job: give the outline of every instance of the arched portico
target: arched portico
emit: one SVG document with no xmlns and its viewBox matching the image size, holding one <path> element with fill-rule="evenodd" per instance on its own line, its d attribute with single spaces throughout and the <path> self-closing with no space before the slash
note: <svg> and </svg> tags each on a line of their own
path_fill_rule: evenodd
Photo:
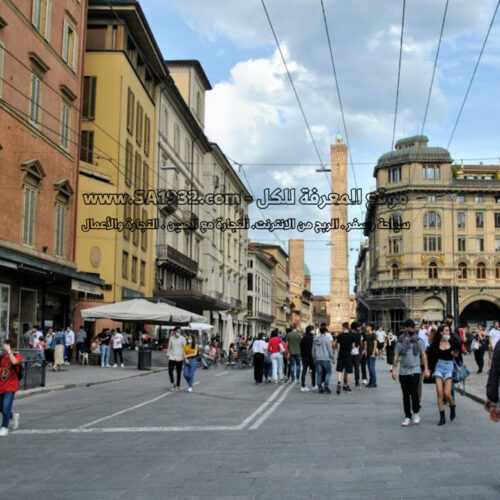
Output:
<svg viewBox="0 0 500 500">
<path fill-rule="evenodd" d="M 465 298 L 460 305 L 460 325 L 483 323 L 486 324 L 500 318 L 500 298 L 486 294 L 482 294 Z"/>
</svg>

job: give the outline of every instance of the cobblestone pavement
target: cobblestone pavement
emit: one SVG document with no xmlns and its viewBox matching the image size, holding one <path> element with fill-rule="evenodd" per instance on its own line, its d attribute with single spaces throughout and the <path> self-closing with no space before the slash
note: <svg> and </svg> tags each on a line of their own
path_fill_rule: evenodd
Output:
<svg viewBox="0 0 500 500">
<path fill-rule="evenodd" d="M 37 387 L 21 391 L 17 395 L 18 399 L 36 394 L 76 387 L 80 387 L 121 380 L 129 378 L 147 375 L 157 371 L 165 370 L 167 365 L 165 353 L 158 351 L 152 351 L 152 365 L 151 370 L 138 370 L 138 351 L 127 351 L 123 352 L 124 362 L 124 368 L 119 367 L 115 368 L 101 368 L 101 366 L 82 365 L 74 361 L 68 366 L 61 366 L 60 371 L 54 372 L 48 365 L 46 368 L 46 379 L 44 387 Z"/>
<path fill-rule="evenodd" d="M 405 428 L 400 426 L 403 415 L 399 383 L 391 381 L 386 361 L 378 361 L 379 387 L 374 389 L 363 388 L 350 394 L 332 395 L 300 392 L 298 384 L 254 386 L 250 370 L 197 370 L 197 384 L 192 392 L 169 392 L 166 372 L 104 384 L 36 395 L 16 401 L 15 410 L 21 414 L 21 427 L 0 441 L 3 458 L 0 470 L 0 498 L 8 500 L 33 498 L 58 500 L 105 499 L 326 499 L 461 498 L 500 499 L 500 426 L 489 421 L 480 404 L 466 397 L 457 396 L 457 420 L 439 428 L 436 424 L 438 417 L 433 386 L 425 386 L 421 425 Z"/>
</svg>

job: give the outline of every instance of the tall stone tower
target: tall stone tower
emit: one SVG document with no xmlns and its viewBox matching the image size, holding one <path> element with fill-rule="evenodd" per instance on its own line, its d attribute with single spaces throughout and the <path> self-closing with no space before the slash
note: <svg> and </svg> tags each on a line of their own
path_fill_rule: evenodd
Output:
<svg viewBox="0 0 500 500">
<path fill-rule="evenodd" d="M 350 316 L 349 301 L 349 280 L 348 257 L 348 233 L 340 228 L 347 224 L 347 205 L 332 205 L 331 212 L 332 219 L 339 218 L 339 229 L 331 231 L 331 256 L 330 279 L 330 330 L 335 331 L 341 331 L 341 326 L 344 321 L 349 321 Z M 336 138 L 335 144 L 331 146 L 331 179 L 332 191 L 339 194 L 347 193 L 347 160 L 348 150 L 339 133 Z"/>
</svg>

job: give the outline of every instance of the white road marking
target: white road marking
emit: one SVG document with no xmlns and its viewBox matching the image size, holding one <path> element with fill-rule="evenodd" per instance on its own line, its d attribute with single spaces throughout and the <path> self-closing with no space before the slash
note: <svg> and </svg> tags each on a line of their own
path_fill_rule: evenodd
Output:
<svg viewBox="0 0 500 500">
<path fill-rule="evenodd" d="M 201 431 L 205 432 L 210 431 L 225 431 L 238 430 L 238 426 L 172 426 L 170 427 L 158 426 L 156 427 L 125 427 L 103 428 L 90 428 L 58 429 L 26 429 L 13 431 L 12 435 L 60 434 L 67 433 L 138 433 L 161 432 L 182 432 Z"/>
<path fill-rule="evenodd" d="M 83 429 L 92 427 L 96 424 L 123 414 L 134 410 L 157 401 L 166 397 L 174 393 L 172 392 L 167 392 L 157 397 L 138 404 L 120 411 L 116 412 L 112 414 L 93 421 L 89 423 L 83 425 L 78 428 Z M 200 383 L 195 381 L 194 385 L 198 385 Z M 181 390 L 186 390 L 185 388 Z"/>
<path fill-rule="evenodd" d="M 121 427 L 99 428 L 93 427 L 94 425 L 160 400 L 174 393 L 175 392 L 167 392 L 159 396 L 101 418 L 75 428 L 37 429 L 20 429 L 13 432 L 12 435 L 41 435 L 71 433 L 137 433 L 160 432 L 184 432 L 199 431 L 203 432 L 218 431 L 239 431 L 245 429 L 248 424 L 268 408 L 275 399 L 282 393 L 278 400 L 250 427 L 250 430 L 256 430 L 277 408 L 282 403 L 294 386 L 292 385 L 287 386 L 282 385 L 275 390 L 264 403 L 253 412 L 239 425 L 231 425 L 219 426 L 215 425 L 193 426 L 163 426 Z M 224 375 L 228 372 L 223 372 L 213 376 L 219 376 Z M 195 382 L 194 385 L 198 385 L 201 382 Z M 186 391 L 187 387 L 181 390 Z"/>
<path fill-rule="evenodd" d="M 266 409 L 269 405 L 278 395 L 280 391 L 282 391 L 285 386 L 281 386 L 275 390 L 267 400 L 249 416 L 238 426 L 237 425 L 238 430 L 244 429 L 251 421 Z"/>
<path fill-rule="evenodd" d="M 254 430 L 258 429 L 263 422 L 271 415 L 284 400 L 292 389 L 294 388 L 294 384 L 290 384 L 277 401 L 273 404 L 269 410 L 256 421 L 250 428 L 250 430 Z"/>
<path fill-rule="evenodd" d="M 161 395 L 157 397 L 138 404 L 120 411 L 116 412 L 112 414 L 98 419 L 83 425 L 78 428 L 83 429 L 88 428 L 96 424 L 115 417 L 139 408 L 162 399 L 174 393 L 173 392 L 169 392 Z"/>
</svg>

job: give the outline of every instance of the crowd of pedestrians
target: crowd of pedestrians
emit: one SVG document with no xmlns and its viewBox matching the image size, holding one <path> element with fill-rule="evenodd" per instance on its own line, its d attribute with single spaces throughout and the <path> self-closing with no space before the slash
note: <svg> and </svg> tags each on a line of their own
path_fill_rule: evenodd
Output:
<svg viewBox="0 0 500 500">
<path fill-rule="evenodd" d="M 393 379 L 399 381 L 403 397 L 404 417 L 402 427 L 419 424 L 423 383 L 435 384 L 439 416 L 438 425 L 446 424 L 445 405 L 449 406 L 449 420 L 453 421 L 457 415 L 454 394 L 454 377 L 457 369 L 463 365 L 463 355 L 473 351 L 478 365 L 478 374 L 482 371 L 485 350 L 492 352 L 500 339 L 499 322 L 495 321 L 488 333 L 481 324 L 471 338 L 470 349 L 466 346 L 467 338 L 461 329 L 456 328 L 453 316 L 449 314 L 443 322 L 425 322 L 418 324 L 410 319 L 403 321 L 401 330 L 395 333 L 371 324 L 343 323 L 341 332 L 332 335 L 323 323 L 316 333 L 314 326 L 308 326 L 303 334 L 295 327 L 283 333 L 273 329 L 268 339 L 265 331 L 260 333 L 251 346 L 254 356 L 254 380 L 257 386 L 266 382 L 276 384 L 290 382 L 300 382 L 300 392 L 313 391 L 322 394 L 331 394 L 330 384 L 334 365 L 336 373 L 335 394 L 349 393 L 364 386 L 368 388 L 377 388 L 377 361 L 385 359 L 390 368 Z M 306 386 L 307 374 L 310 375 L 311 386 Z"/>
<path fill-rule="evenodd" d="M 418 325 L 411 319 L 405 320 L 397 334 L 371 324 L 343 323 L 341 332 L 332 335 L 324 323 L 316 333 L 314 326 L 308 326 L 303 334 L 295 326 L 283 333 L 276 329 L 268 336 L 264 330 L 252 341 L 242 337 L 230 346 L 229 358 L 237 359 L 250 351 L 253 356 L 254 380 L 257 385 L 265 383 L 283 384 L 288 382 L 300 384 L 300 392 L 312 391 L 321 394 L 331 394 L 330 384 L 333 368 L 336 364 L 336 393 L 352 393 L 352 382 L 358 391 L 362 386 L 377 388 L 377 361 L 385 358 L 394 380 L 399 380 L 402 393 L 404 418 L 401 425 L 405 427 L 419 424 L 422 404 L 422 383 L 435 384 L 439 415 L 438 426 L 446 423 L 445 405 L 449 406 L 449 422 L 455 420 L 457 413 L 453 384 L 456 372 L 463 363 L 463 356 L 473 353 L 480 374 L 483 370 L 485 353 L 489 352 L 487 398 L 484 407 L 493 422 L 500 422 L 499 397 L 500 371 L 500 323 L 496 320 L 488 331 L 481 323 L 468 337 L 462 329 L 456 328 L 453 316 L 448 315 L 443 322 L 424 322 Z M 70 326 L 64 330 L 48 328 L 44 334 L 36 325 L 33 330 L 26 332 L 23 338 L 24 344 L 35 350 L 39 359 L 45 359 L 57 372 L 61 365 L 70 363 L 75 345 L 77 352 L 84 352 L 88 338 L 84 329 L 80 328 L 76 336 Z M 0 361 L 0 407 L 2 414 L 0 437 L 7 436 L 10 430 L 19 426 L 19 414 L 13 412 L 13 404 L 22 374 L 22 356 L 14 350 L 13 341 L 8 339 L 3 343 Z M 181 336 L 181 327 L 175 327 L 166 347 L 169 375 L 173 390 L 180 390 L 182 372 L 187 384 L 187 391 L 192 393 L 199 354 L 195 334 Z M 128 337 L 118 329 L 103 329 L 94 339 L 91 349 L 99 351 L 102 367 L 110 367 L 110 352 L 113 351 L 114 367 L 123 366 L 122 349 L 129 344 Z M 216 359 L 220 349 L 220 339 L 213 338 L 200 358 L 204 366 L 205 356 Z M 306 384 L 309 374 L 310 386 Z"/>
</svg>

